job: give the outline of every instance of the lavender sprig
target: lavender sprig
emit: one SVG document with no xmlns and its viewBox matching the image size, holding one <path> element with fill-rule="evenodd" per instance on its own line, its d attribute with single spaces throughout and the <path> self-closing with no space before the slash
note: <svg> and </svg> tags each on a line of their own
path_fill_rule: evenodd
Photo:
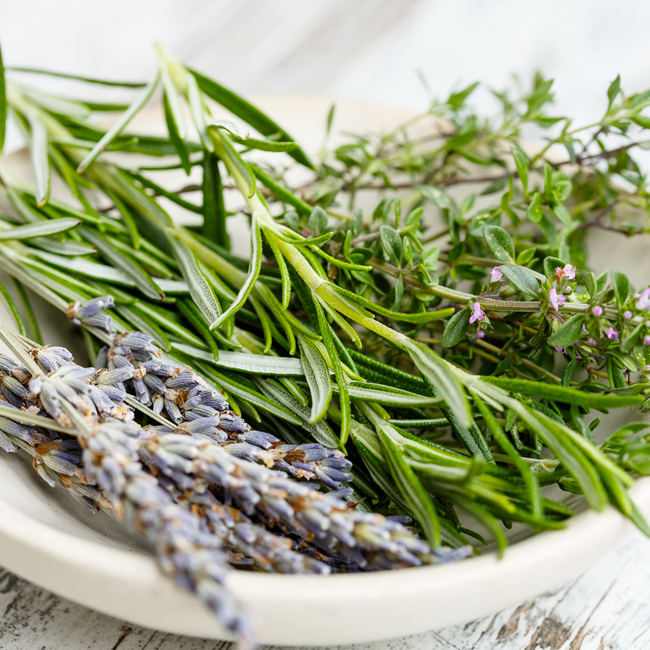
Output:
<svg viewBox="0 0 650 650">
<path fill-rule="evenodd" d="M 115 338 L 115 344 L 104 353 L 110 369 L 132 372 L 131 383 L 138 401 L 160 413 L 164 410 L 176 428 L 156 427 L 147 448 L 159 470 L 183 489 L 196 491 L 196 477 L 222 489 L 227 501 L 232 497 L 245 512 L 252 514 L 258 509 L 273 522 L 278 522 L 290 532 L 315 543 L 327 552 L 347 557 L 363 568 L 394 568 L 401 565 L 417 565 L 432 560 L 429 545 L 411 535 L 398 523 L 378 515 L 352 511 L 346 503 L 320 494 L 307 487 L 289 480 L 282 474 L 248 461 L 274 458 L 259 451 L 269 451 L 277 438 L 268 434 L 251 430 L 244 420 L 231 412 L 220 394 L 189 369 L 174 367 L 156 360 L 163 354 L 148 335 L 140 332 L 128 332 Z M 299 446 L 283 444 L 283 465 L 301 472 L 308 471 L 333 487 L 350 478 L 348 470 L 351 465 L 338 451 L 327 449 L 317 444 Z M 234 438 L 239 442 L 220 447 Z"/>
<path fill-rule="evenodd" d="M 263 462 L 298 478 L 317 479 L 334 490 L 353 478 L 349 471 L 352 465 L 339 450 L 327 448 L 318 443 L 295 445 L 283 443 L 272 434 L 254 430 L 240 417 L 233 413 L 221 394 L 190 369 L 171 365 L 160 361 L 161 350 L 154 345 L 151 337 L 140 332 L 129 332 L 115 338 L 115 344 L 100 355 L 100 362 L 106 361 L 110 369 L 134 368 L 132 378 L 126 384 L 138 401 L 147 406 L 151 406 L 156 413 L 164 413 L 176 427 L 176 431 L 208 439 L 222 445 L 229 453 L 246 460 Z"/>
<path fill-rule="evenodd" d="M 399 523 L 377 514 L 356 511 L 347 503 L 329 495 L 322 494 L 264 465 L 248 461 L 228 452 L 228 446 L 222 446 L 233 428 L 238 434 L 249 428 L 242 419 L 227 411 L 223 419 L 216 409 L 226 404 L 215 391 L 208 388 L 197 375 L 151 361 L 150 356 L 160 354 L 147 335 L 137 332 L 130 332 L 118 338 L 109 358 L 114 369 L 98 374 L 98 386 L 104 374 L 110 374 L 114 387 L 128 372 L 135 373 L 132 382 L 148 375 L 146 363 L 155 363 L 157 372 L 162 367 L 167 379 L 165 393 L 157 393 L 179 408 L 168 396 L 170 391 L 186 391 L 184 407 L 190 402 L 192 411 L 200 407 L 216 411 L 200 411 L 201 416 L 189 421 L 194 428 L 192 437 L 166 427 L 148 427 L 146 449 L 158 470 L 173 481 L 181 490 L 203 493 L 205 482 L 220 489 L 227 503 L 231 498 L 248 514 L 259 512 L 273 522 L 277 522 L 289 531 L 317 544 L 327 552 L 347 557 L 363 568 L 392 568 L 405 565 L 417 565 L 436 560 L 427 544 L 413 535 Z M 97 406 L 87 397 L 95 393 L 90 379 L 97 371 L 76 366 L 64 366 L 55 372 L 59 377 L 58 391 L 67 390 L 72 386 L 78 393 L 68 395 L 68 400 L 84 413 Z M 49 405 L 48 412 L 54 417 L 65 417 L 56 401 L 51 402 L 47 382 L 45 398 Z M 142 364 L 137 369 L 131 359 Z M 123 408 L 119 402 L 110 408 Z"/>
<path fill-rule="evenodd" d="M 328 572 L 328 567 L 317 559 L 294 552 L 291 540 L 282 541 L 228 505 L 231 498 L 248 514 L 261 513 L 270 521 L 336 555 L 343 555 L 361 568 L 393 568 L 437 560 L 426 543 L 413 536 L 401 523 L 378 515 L 354 511 L 348 504 L 330 495 L 324 495 L 264 465 L 238 458 L 208 436 L 202 439 L 185 434 L 160 432 L 160 427 L 141 428 L 133 419 L 133 411 L 124 405 L 122 380 L 134 372 L 125 366 L 102 372 L 76 365 L 67 351 L 38 348 L 22 351 L 17 341 L 0 332 L 25 363 L 26 370 L 5 361 L 5 366 L 29 384 L 27 393 L 15 386 L 14 397 L 41 409 L 61 427 L 78 437 L 86 476 L 103 490 L 116 516 L 144 532 L 156 551 L 161 568 L 194 593 L 216 613 L 224 625 L 246 642 L 251 638 L 249 624 L 223 586 L 229 559 L 222 549 L 226 539 L 231 548 L 239 548 L 259 566 L 287 572 Z M 190 501 L 201 508 L 184 508 L 176 502 L 173 495 L 178 488 L 191 495 Z M 159 480 L 145 470 L 141 459 L 172 482 Z M 226 504 L 221 504 L 206 487 L 219 487 Z M 28 417 L 16 408 L 16 420 Z M 76 470 L 75 462 L 69 462 L 70 470 Z M 55 368 L 44 374 L 41 367 Z"/>
<path fill-rule="evenodd" d="M 84 472 L 81 461 L 81 448 L 74 438 L 62 437 L 54 431 L 39 430 L 0 416 L 0 448 L 10 452 L 19 446 L 32 456 L 35 469 L 50 486 L 61 485 L 88 507 L 109 511 L 111 507 Z M 295 552 L 291 540 L 276 535 L 254 524 L 240 511 L 233 507 L 226 508 L 217 502 L 209 493 L 202 497 L 205 513 L 206 521 L 230 551 L 237 555 L 237 564 L 250 560 L 260 569 L 294 573 L 327 573 L 327 565 Z M 126 394 L 121 382 L 131 376 L 127 368 L 122 370 L 100 372 L 93 377 L 91 383 L 81 386 L 69 371 L 62 378 L 67 388 L 71 384 L 92 398 L 98 417 L 130 419 L 133 414 L 123 401 Z M 72 358 L 68 351 L 60 348 L 45 347 L 32 350 L 32 356 L 42 369 L 74 368 Z M 19 366 L 8 357 L 0 354 L 0 368 L 8 369 L 25 382 L 30 376 L 27 370 Z M 224 522 L 217 528 L 215 515 L 219 511 L 230 523 L 224 529 Z M 25 399 L 27 392 L 20 382 L 19 396 L 14 394 L 15 401 Z M 181 493 L 174 495 L 171 486 L 166 488 L 177 498 L 185 496 Z M 0 380 L 6 376 L 0 369 Z M 140 454 L 144 456 L 144 448 L 140 446 Z M 31 405 L 31 409 L 38 412 L 37 406 Z M 11 408 L 19 410 L 17 406 L 6 404 Z M 88 413 L 88 403 L 83 410 Z M 23 402 L 23 408 L 29 403 Z"/>
<path fill-rule="evenodd" d="M 310 573 L 328 573 L 327 564 L 294 551 L 290 540 L 280 538 L 256 526 L 234 508 L 225 509 L 216 502 L 197 513 L 179 506 L 152 475 L 145 472 L 138 457 L 142 442 L 137 439 L 147 434 L 132 419 L 132 412 L 118 403 L 110 410 L 98 396 L 103 393 L 88 380 L 96 371 L 79 367 L 64 355 L 41 348 L 30 350 L 33 375 L 29 381 L 29 393 L 20 392 L 31 410 L 32 419 L 39 419 L 37 402 L 54 421 L 50 425 L 80 436 L 79 441 L 70 439 L 75 453 L 71 454 L 58 444 L 51 443 L 32 426 L 18 423 L 11 419 L 0 418 L 0 427 L 36 457 L 43 456 L 40 474 L 53 486 L 57 477 L 63 486 L 73 489 L 69 481 L 78 475 L 82 448 L 87 480 L 101 486 L 108 500 L 92 487 L 81 495 L 104 504 L 104 509 L 143 531 L 156 551 L 159 564 L 166 573 L 173 575 L 180 584 L 198 595 L 219 617 L 224 626 L 236 634 L 244 646 L 250 645 L 251 634 L 248 616 L 240 614 L 238 606 L 222 587 L 228 570 L 227 557 L 221 549 L 224 542 L 241 553 L 255 548 L 254 561 L 260 568 Z M 4 355 L 0 362 L 27 380 L 31 375 Z M 39 364 L 60 366 L 46 376 L 38 371 Z M 15 414 L 16 419 L 29 418 L 28 414 L 13 406 L 8 406 Z M 1 441 L 8 451 L 16 450 L 6 434 Z M 36 440 L 49 447 L 44 454 L 34 444 Z M 219 522 L 218 515 L 226 513 L 228 517 Z M 98 423 L 99 418 L 106 418 L 106 422 Z M 113 373 L 115 383 L 120 378 Z"/>
<path fill-rule="evenodd" d="M 214 442 L 171 433 L 161 434 L 156 430 L 147 443 L 147 450 L 162 473 L 189 490 L 200 490 L 204 481 L 218 488 L 227 502 L 232 500 L 249 514 L 260 512 L 272 522 L 318 546 L 330 554 L 346 556 L 362 568 L 391 569 L 403 566 L 415 566 L 437 560 L 427 543 L 414 536 L 401 524 L 377 514 L 357 511 L 344 501 L 311 489 L 308 485 L 294 481 L 282 473 L 232 456 Z"/>
<path fill-rule="evenodd" d="M 44 427 L 39 428 L 2 416 L 9 409 L 16 411 L 12 418 L 26 417 L 25 411 L 7 402 L 0 402 L 0 448 L 9 453 L 13 453 L 20 449 L 31 455 L 34 469 L 50 487 L 61 486 L 87 507 L 114 515 L 118 514 L 111 503 L 97 488 L 94 482 L 83 470 L 81 447 L 76 439 Z M 328 566 L 319 560 L 328 560 L 324 556 L 316 560 L 295 551 L 296 545 L 290 539 L 276 535 L 255 524 L 238 509 L 221 505 L 207 492 L 199 500 L 201 507 L 200 513 L 228 550 L 232 552 L 231 563 L 242 564 L 254 564 L 258 569 L 286 573 L 328 573 Z M 0 365 L 13 367 L 25 377 L 29 377 L 26 370 L 16 365 L 6 356 L 0 354 Z M 167 484 L 166 489 L 177 500 L 187 498 L 180 490 L 175 495 L 172 487 Z M 43 414 L 35 405 L 30 405 L 29 412 L 34 415 Z M 140 446 L 140 454 L 144 456 L 144 448 Z M 56 426 L 53 421 L 49 426 Z"/>
<path fill-rule="evenodd" d="M 36 371 L 29 382 L 30 393 L 39 400 L 45 412 L 62 426 L 69 427 L 72 434 L 77 436 L 83 451 L 84 468 L 88 475 L 105 493 L 117 518 L 142 531 L 156 552 L 158 563 L 165 573 L 174 577 L 179 584 L 194 593 L 216 614 L 223 625 L 237 636 L 242 647 L 248 647 L 252 638 L 250 623 L 224 585 L 229 570 L 221 539 L 210 531 L 203 518 L 178 505 L 153 476 L 144 469 L 138 456 L 142 428 L 132 421 L 132 412 L 121 420 L 109 415 L 107 421 L 99 423 L 99 414 L 105 415 L 105 410 L 99 411 L 91 397 L 94 388 L 88 381 L 96 371 L 70 364 L 44 375 Z"/>
</svg>

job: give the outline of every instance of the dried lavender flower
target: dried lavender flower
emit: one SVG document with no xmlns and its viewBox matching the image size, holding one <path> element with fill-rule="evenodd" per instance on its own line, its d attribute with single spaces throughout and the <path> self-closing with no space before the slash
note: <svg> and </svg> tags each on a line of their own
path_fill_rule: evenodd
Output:
<svg viewBox="0 0 650 650">
<path fill-rule="evenodd" d="M 106 314 L 101 312 L 107 308 L 111 308 L 115 306 L 113 297 L 109 295 L 95 298 L 83 303 L 79 302 L 70 303 L 68 307 L 68 317 L 74 324 L 94 327 L 111 334 L 115 331 L 112 324 L 112 319 Z"/>
<path fill-rule="evenodd" d="M 323 494 L 274 470 L 236 457 L 214 442 L 171 433 L 161 435 L 159 431 L 152 429 L 146 447 L 158 470 L 185 489 L 200 490 L 204 481 L 220 489 L 226 502 L 233 501 L 249 515 L 259 512 L 272 522 L 316 545 L 329 554 L 346 556 L 362 568 L 385 569 L 418 565 L 437 560 L 427 543 L 414 536 L 401 524 L 377 514 L 358 511 L 345 502 L 327 494 Z"/>
<path fill-rule="evenodd" d="M 84 469 L 105 493 L 117 518 L 125 520 L 130 527 L 141 529 L 154 549 L 159 565 L 166 574 L 172 575 L 179 584 L 193 592 L 216 614 L 223 625 L 237 636 L 242 647 L 248 647 L 252 638 L 250 622 L 223 585 L 229 570 L 227 555 L 223 552 L 221 539 L 208 528 L 204 519 L 177 504 L 152 475 L 143 468 L 138 456 L 140 427 L 128 417 L 121 421 L 111 417 L 111 421 L 98 423 L 99 414 L 88 397 L 90 385 L 87 380 L 95 374 L 95 369 L 67 366 L 47 375 L 34 375 L 29 383 L 31 393 L 39 398 L 46 413 L 64 427 L 75 427 L 83 452 Z M 57 455 L 57 464 L 52 468 L 60 473 L 65 459 Z"/>
<path fill-rule="evenodd" d="M 155 548 L 160 566 L 197 595 L 218 614 L 223 624 L 244 640 L 251 638 L 249 625 L 223 587 L 229 556 L 223 552 L 224 540 L 262 567 L 291 572 L 328 572 L 328 567 L 317 559 L 295 552 L 291 540 L 283 541 L 252 522 L 244 514 L 217 501 L 205 488 L 206 483 L 220 487 L 227 501 L 232 496 L 242 508 L 252 514 L 258 509 L 270 520 L 335 554 L 340 551 L 360 567 L 388 568 L 416 564 L 432 559 L 427 544 L 412 536 L 399 522 L 350 509 L 348 504 L 314 490 L 260 464 L 238 458 L 213 441 L 176 433 L 162 434 L 152 426 L 145 431 L 133 421 L 133 413 L 121 403 L 112 404 L 98 386 L 119 385 L 128 373 L 120 368 L 99 373 L 93 368 L 83 368 L 70 361 L 45 376 L 34 359 L 48 366 L 32 348 L 28 365 L 34 373 L 29 381 L 29 401 L 38 403 L 55 422 L 79 436 L 86 475 L 101 487 L 115 515 L 142 530 Z M 141 464 L 141 454 L 176 486 L 206 500 L 199 515 L 178 505 L 169 491 Z M 63 476 L 76 474 L 80 456 L 78 447 L 68 445 L 49 450 L 44 470 Z M 10 419 L 0 425 L 14 437 L 35 440 L 31 433 Z M 199 432 L 222 424 L 220 417 L 189 421 Z M 241 429 L 237 417 L 229 417 L 225 428 Z"/>
<path fill-rule="evenodd" d="M 261 462 L 299 478 L 316 479 L 331 488 L 336 488 L 353 478 L 349 471 L 352 465 L 339 450 L 326 448 L 318 443 L 298 445 L 285 444 L 271 434 L 254 430 L 241 418 L 231 411 L 228 403 L 221 394 L 190 369 L 161 362 L 162 353 L 147 334 L 130 332 L 115 338 L 114 346 L 108 349 L 106 355 L 109 368 L 133 368 L 133 377 L 125 383 L 137 400 L 147 406 L 151 405 L 155 413 L 163 413 L 177 427 L 176 431 L 206 438 L 223 445 L 228 452 L 246 460 Z"/>
</svg>

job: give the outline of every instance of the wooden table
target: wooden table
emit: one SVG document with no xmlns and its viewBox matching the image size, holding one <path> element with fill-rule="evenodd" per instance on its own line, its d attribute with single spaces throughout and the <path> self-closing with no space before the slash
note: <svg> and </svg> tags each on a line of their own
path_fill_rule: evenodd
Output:
<svg viewBox="0 0 650 650">
<path fill-rule="evenodd" d="M 225 0 L 112 0 L 110 5 L 69 0 L 4 3 L 0 15 L 0 37 L 6 64 L 39 66 L 104 77 L 146 79 L 156 64 L 151 44 L 158 39 L 183 60 L 245 93 L 316 93 L 402 105 L 416 110 L 424 108 L 431 94 L 443 97 L 451 88 L 480 79 L 496 89 L 506 85 L 513 70 L 526 79 L 538 68 L 557 78 L 558 108 L 584 121 L 600 115 L 607 84 L 620 72 L 628 93 L 650 87 L 646 34 L 650 5 L 633 0 L 618 0 L 616 13 L 601 0 L 551 1 L 524 4 L 515 0 L 487 3 L 482 0 Z M 649 615 L 650 543 L 637 535 L 581 577 L 552 592 L 480 621 L 408 638 L 359 646 L 356 650 L 640 650 L 650 647 Z M 225 650 L 230 644 L 173 636 L 135 627 L 60 599 L 5 572 L 0 572 L 0 649 L 5 650 Z M 491 110 L 490 93 L 477 94 L 477 103 Z M 421 71 L 432 91 L 422 84 L 415 71 Z"/>
</svg>

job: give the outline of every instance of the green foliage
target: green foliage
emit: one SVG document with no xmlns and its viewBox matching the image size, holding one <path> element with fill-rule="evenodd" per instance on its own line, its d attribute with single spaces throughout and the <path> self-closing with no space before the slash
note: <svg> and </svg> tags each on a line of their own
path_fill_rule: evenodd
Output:
<svg viewBox="0 0 650 650">
<path fill-rule="evenodd" d="M 590 409 L 638 408 L 649 403 L 648 297 L 620 271 L 595 276 L 588 267 L 585 234 L 595 227 L 630 235 L 649 232 L 650 197 L 635 149 L 647 140 L 649 92 L 625 96 L 618 76 L 608 89 L 603 118 L 597 125 L 575 126 L 569 117 L 550 114 L 553 81 L 536 74 L 529 90 L 496 92 L 500 114 L 486 119 L 470 106 L 475 83 L 431 104 L 427 114 L 445 118 L 444 130 L 416 136 L 406 123 L 385 134 L 350 135 L 312 161 L 282 126 L 233 91 L 161 53 L 159 72 L 127 108 L 111 102 L 84 102 L 43 92 L 8 78 L 11 114 L 29 137 L 35 176 L 34 189 L 7 177 L 1 190 L 12 209 L 0 222 L 0 265 L 21 284 L 65 312 L 69 302 L 112 293 L 117 330 L 139 329 L 150 334 L 166 353 L 189 365 L 224 392 L 234 408 L 277 433 L 347 449 L 356 462 L 355 485 L 366 485 L 368 508 L 411 515 L 431 544 L 459 545 L 482 536 L 461 526 L 458 514 L 468 514 L 505 546 L 504 527 L 520 521 L 538 530 L 560 528 L 568 509 L 540 494 L 542 484 L 580 492 L 596 510 L 612 503 L 646 530 L 625 492 L 631 473 L 650 472 L 650 437 L 634 426 L 615 433 L 599 447 L 593 442 L 599 421 L 585 425 Z M 166 137 L 123 132 L 161 82 Z M 226 220 L 241 207 L 250 220 L 251 253 L 245 260 L 230 253 Z M 22 333 L 39 327 L 23 291 L 20 306 L 4 288 L 2 294 Z M 202 184 L 179 189 L 153 171 L 178 169 L 188 173 L 201 164 Z M 200 226 L 178 227 L 159 203 L 160 197 L 203 219 Z M 123 112 L 106 132 L 89 119 L 91 107 Z M 59 176 L 74 197 L 76 208 L 49 195 L 51 174 Z M 542 129 L 538 149 L 520 146 L 521 129 Z M 236 125 L 217 123 L 209 108 L 215 102 L 233 114 Z M 4 78 L 0 63 L 0 147 L 7 113 Z M 123 152 L 119 163 L 99 154 L 111 148 Z M 101 332 L 90 329 L 85 335 L 92 348 Z M 303 166 L 299 187 L 293 179 L 295 162 Z M 567 158 L 547 155 L 551 148 L 564 150 Z M 325 129 L 329 135 L 335 115 L 331 108 Z M 224 188 L 235 188 L 240 194 L 232 202 Z M 198 192 L 200 199 L 187 201 L 184 191 Z M 256 150 L 272 153 L 261 163 Z M 260 137 L 241 135 L 250 126 Z M 626 134 L 626 145 L 609 139 Z M 159 161 L 143 166 L 142 155 Z"/>
</svg>

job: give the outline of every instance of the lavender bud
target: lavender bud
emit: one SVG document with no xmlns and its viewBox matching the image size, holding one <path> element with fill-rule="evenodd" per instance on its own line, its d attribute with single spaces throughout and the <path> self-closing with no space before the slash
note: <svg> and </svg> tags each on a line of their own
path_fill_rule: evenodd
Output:
<svg viewBox="0 0 650 650">
<path fill-rule="evenodd" d="M 14 360 L 4 354 L 0 354 L 0 372 L 5 373 L 3 374 L 11 375 L 14 368 L 16 368 L 18 365 Z"/>
<path fill-rule="evenodd" d="M 186 390 L 194 387 L 196 383 L 196 376 L 190 372 L 182 372 L 175 376 L 169 377 L 164 384 L 169 388 L 177 390 Z"/>
<path fill-rule="evenodd" d="M 170 420 L 175 424 L 180 424 L 183 420 L 183 416 L 179 407 L 175 402 L 164 396 L 164 404 L 165 410 Z"/>
<path fill-rule="evenodd" d="M 15 446 L 11 441 L 7 435 L 0 431 L 0 449 L 8 453 L 15 453 L 17 450 Z"/>
<path fill-rule="evenodd" d="M 132 366 L 128 365 L 110 370 L 102 370 L 95 375 L 95 382 L 99 385 L 111 385 L 120 384 L 132 378 L 135 370 Z"/>
<path fill-rule="evenodd" d="M 147 374 L 151 374 L 156 375 L 160 377 L 169 377 L 173 376 L 176 370 L 173 366 L 166 364 L 154 361 L 145 361 L 140 365 L 146 370 Z"/>
<path fill-rule="evenodd" d="M 198 418 L 184 425 L 187 430 L 192 433 L 196 433 L 205 432 L 206 430 L 215 428 L 219 427 L 220 419 L 217 415 L 212 417 L 208 417 Z"/>
<path fill-rule="evenodd" d="M 35 429 L 4 417 L 0 417 L 0 431 L 19 439 L 29 444 L 33 443 L 38 435 Z"/>
<path fill-rule="evenodd" d="M 216 409 L 200 404 L 189 410 L 186 409 L 184 413 L 186 419 L 191 420 L 203 417 L 215 417 L 218 413 Z"/>
<path fill-rule="evenodd" d="M 148 373 L 144 375 L 143 380 L 144 382 L 151 391 L 156 394 L 164 393 L 166 389 L 165 385 L 159 376 Z"/>
<path fill-rule="evenodd" d="M 159 394 L 154 397 L 153 401 L 152 410 L 157 414 L 161 414 L 165 405 L 165 399 L 163 395 Z"/>
<path fill-rule="evenodd" d="M 115 306 L 113 296 L 107 295 L 109 296 L 97 297 L 92 299 L 84 303 L 75 302 L 70 304 L 68 310 L 68 317 L 74 322 L 75 319 L 84 320 L 96 315 L 101 311 L 108 308 L 112 308 Z"/>
<path fill-rule="evenodd" d="M 238 440 L 251 444 L 262 449 L 269 449 L 274 443 L 279 442 L 278 438 L 271 434 L 256 430 L 252 430 L 247 432 L 242 433 L 238 436 Z"/>
<path fill-rule="evenodd" d="M 221 415 L 221 420 L 220 427 L 227 432 L 247 432 L 250 428 L 242 418 L 232 413 L 225 413 Z"/>
<path fill-rule="evenodd" d="M 137 353 L 141 354 L 146 353 L 152 354 L 157 356 L 160 355 L 160 350 L 153 343 L 153 339 L 149 336 L 141 332 L 128 332 L 120 336 L 116 337 L 115 341 L 117 346 L 121 346 L 129 350 L 132 354 Z M 142 358 L 143 361 L 148 360 L 147 358 Z"/>
<path fill-rule="evenodd" d="M 97 357 L 95 363 L 95 369 L 103 369 L 108 367 L 108 356 L 109 346 L 102 346 L 98 352 Z"/>
<path fill-rule="evenodd" d="M 28 391 L 22 383 L 12 376 L 3 376 L 0 381 L 1 381 L 3 392 L 5 395 L 9 393 L 16 396 L 19 400 L 23 400 L 27 399 Z"/>
<path fill-rule="evenodd" d="M 150 393 L 147 387 L 142 379 L 133 378 L 132 382 L 136 395 L 136 399 L 141 403 L 146 406 L 148 406 L 152 404 Z"/>
</svg>

